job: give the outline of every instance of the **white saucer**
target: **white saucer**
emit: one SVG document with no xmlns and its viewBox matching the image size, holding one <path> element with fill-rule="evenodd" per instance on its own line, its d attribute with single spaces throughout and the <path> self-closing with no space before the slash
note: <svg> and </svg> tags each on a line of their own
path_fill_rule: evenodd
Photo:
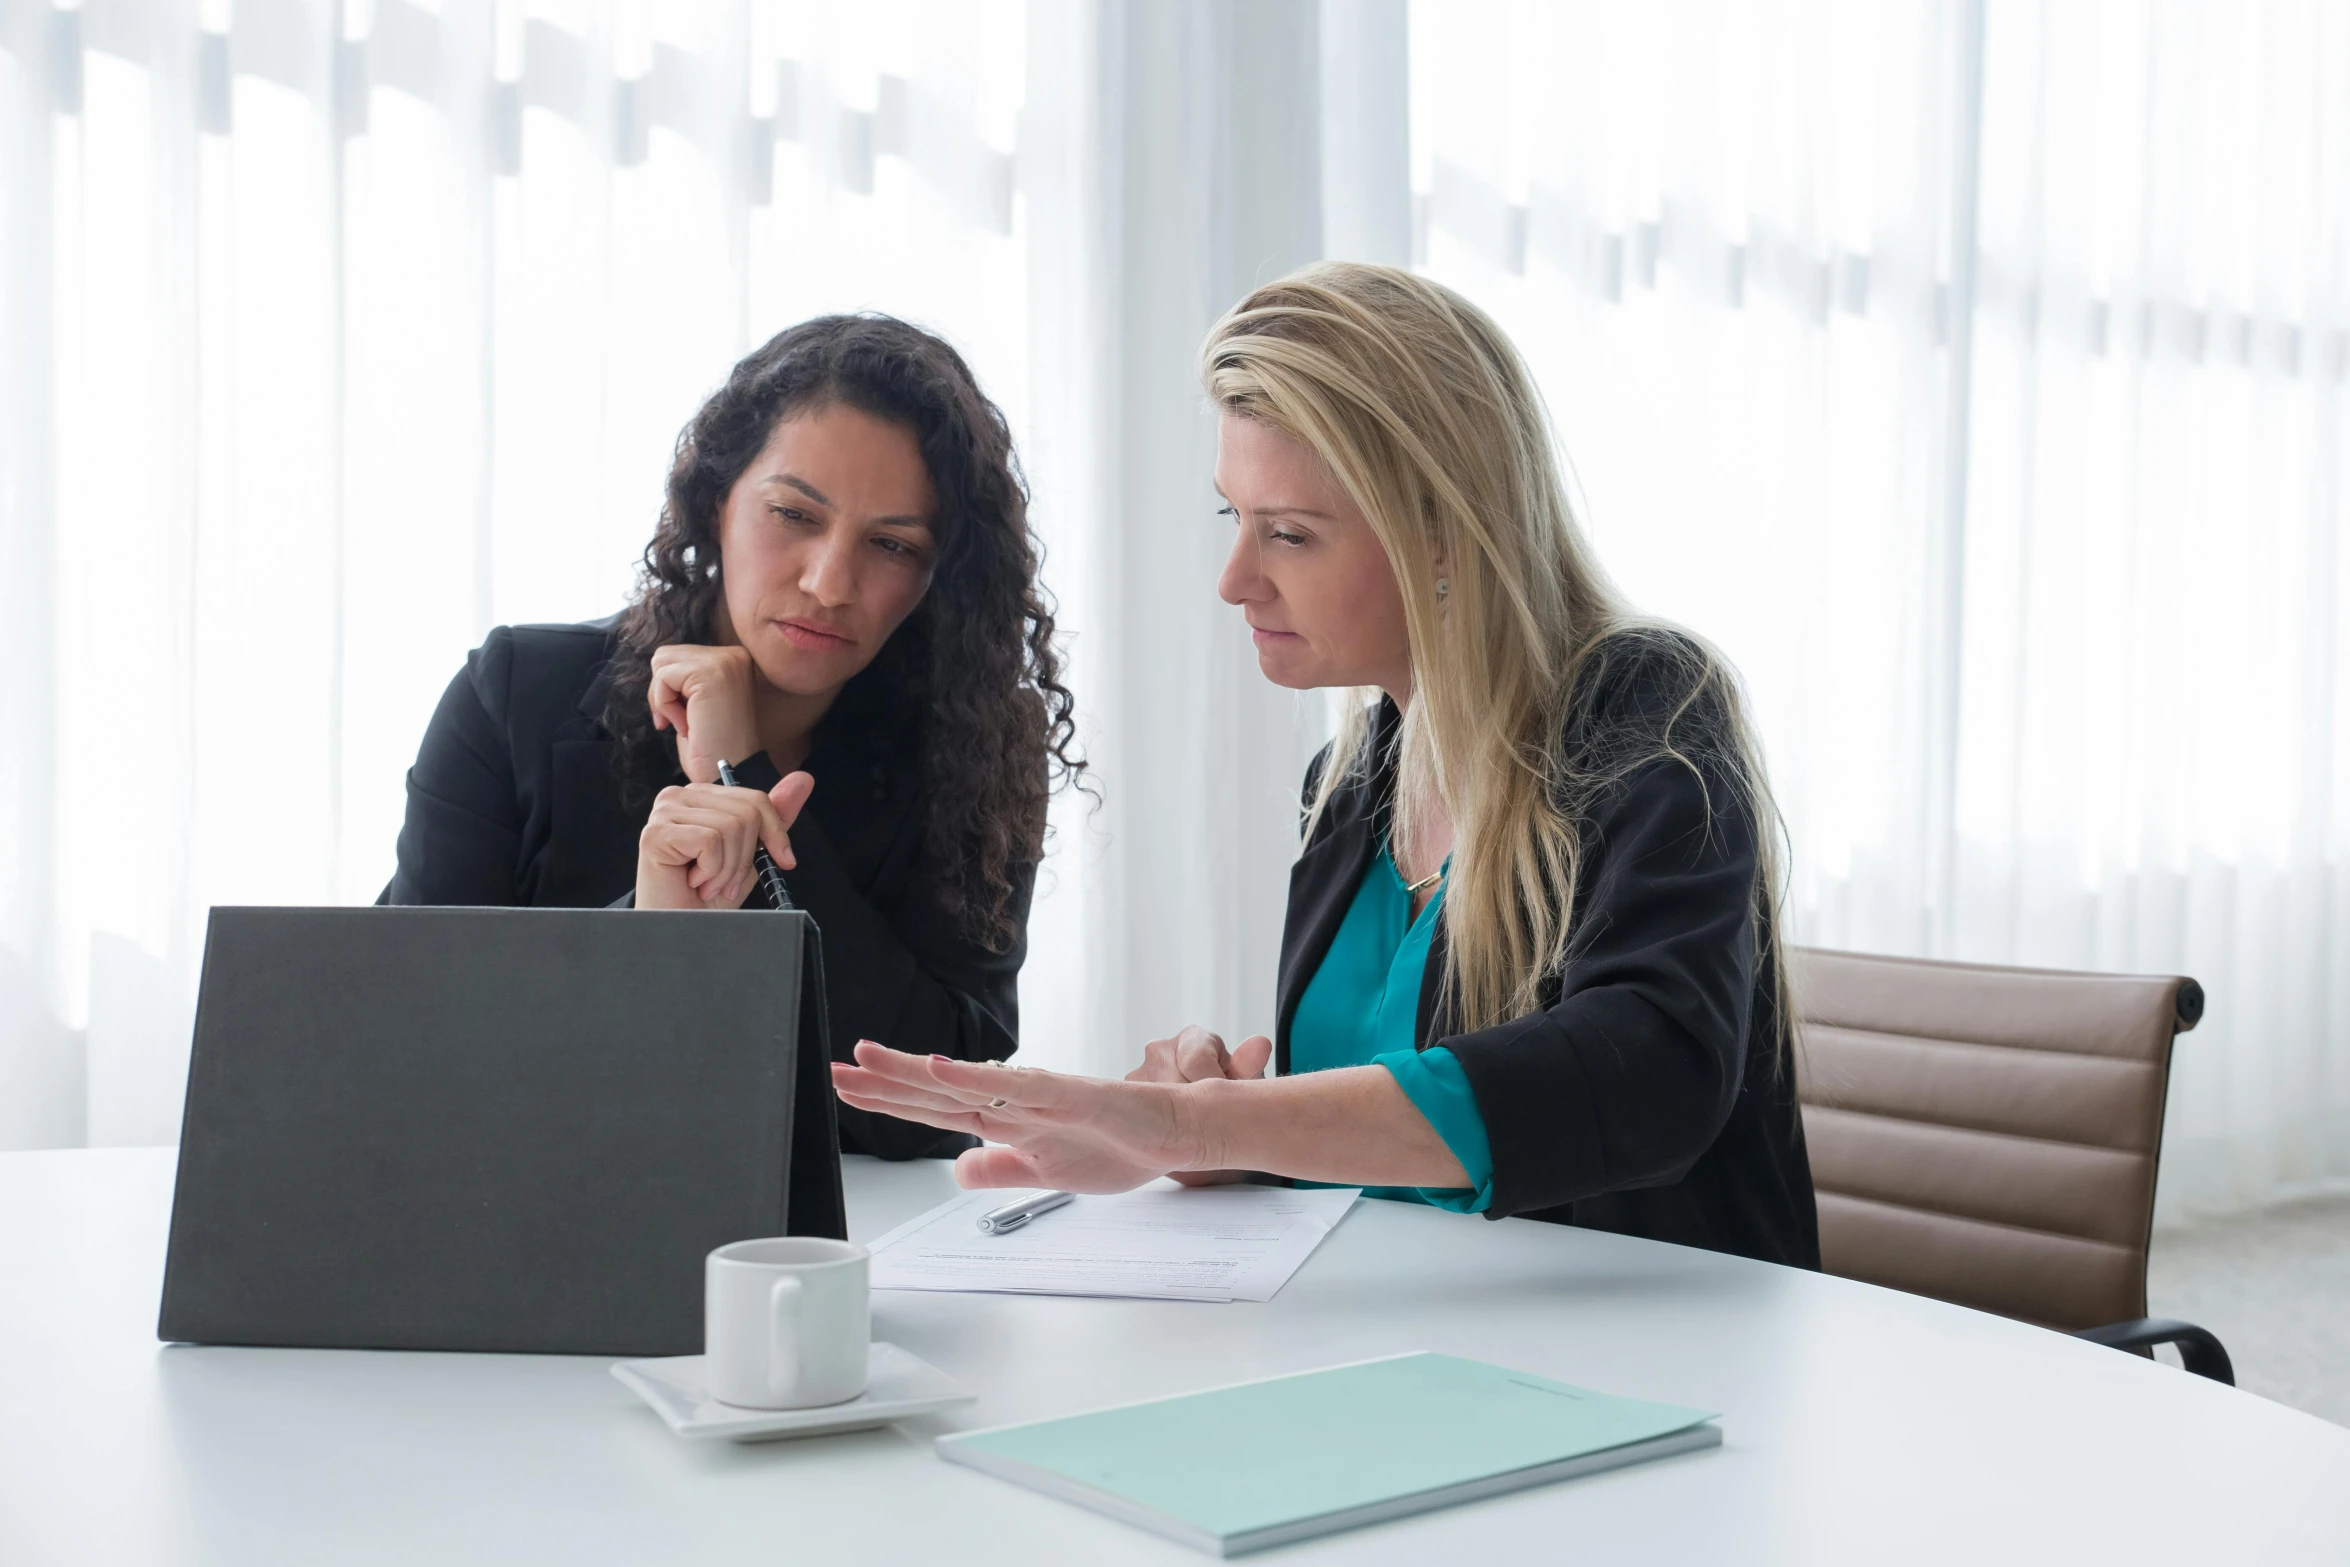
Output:
<svg viewBox="0 0 2350 1567">
<path fill-rule="evenodd" d="M 759 1410 L 720 1403 L 707 1393 L 702 1355 L 623 1361 L 611 1366 L 612 1375 L 652 1407 L 678 1436 L 696 1439 L 722 1438 L 750 1441 L 859 1430 L 974 1401 L 976 1397 L 942 1372 L 896 1345 L 875 1341 L 869 1347 L 867 1390 L 860 1397 L 840 1404 L 803 1409 Z"/>
</svg>

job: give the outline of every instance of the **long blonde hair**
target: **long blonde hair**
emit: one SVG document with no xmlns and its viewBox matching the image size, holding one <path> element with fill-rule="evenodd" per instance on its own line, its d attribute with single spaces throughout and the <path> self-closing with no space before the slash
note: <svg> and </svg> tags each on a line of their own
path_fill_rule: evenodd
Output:
<svg viewBox="0 0 2350 1567">
<path fill-rule="evenodd" d="M 1623 634 L 1647 628 L 1608 582 L 1573 511 L 1542 402 L 1515 349 L 1491 318 L 1446 287 L 1392 268 L 1324 262 L 1258 289 L 1216 324 L 1203 347 L 1203 381 L 1219 410 L 1262 421 L 1314 449 L 1368 520 L 1394 571 L 1405 611 L 1413 689 L 1398 743 L 1394 830 L 1408 847 L 1433 802 L 1448 813 L 1456 834 L 1442 916 L 1459 1026 L 1473 1031 L 1533 1012 L 1569 954 L 1585 814 L 1599 792 L 1662 755 L 1729 784 L 1756 817 L 1758 939 L 1770 939 L 1780 886 L 1777 822 L 1734 675 L 1710 647 L 1678 631 L 1638 638 L 1646 656 L 1664 656 L 1675 675 L 1674 712 L 1635 744 L 1563 744 L 1580 680 Z M 1308 834 L 1341 782 L 1371 772 L 1370 690 L 1347 705 L 1308 815 Z M 1708 768 L 1674 741 L 1675 720 L 1702 706 L 1716 718 Z M 1779 982 L 1779 1032 L 1789 1015 L 1783 958 L 1774 939 L 1763 960 Z"/>
</svg>

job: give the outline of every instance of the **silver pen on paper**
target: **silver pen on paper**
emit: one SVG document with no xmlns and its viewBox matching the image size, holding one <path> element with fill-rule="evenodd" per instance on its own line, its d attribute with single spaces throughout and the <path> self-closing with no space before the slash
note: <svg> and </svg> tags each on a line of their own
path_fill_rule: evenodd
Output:
<svg viewBox="0 0 2350 1567">
<path fill-rule="evenodd" d="M 982 1233 L 1001 1234 L 1020 1228 L 1039 1215 L 1052 1211 L 1073 1201 L 1073 1194 L 1061 1191 L 1050 1191 L 1031 1195 L 990 1211 L 977 1219 L 977 1227 Z"/>
</svg>

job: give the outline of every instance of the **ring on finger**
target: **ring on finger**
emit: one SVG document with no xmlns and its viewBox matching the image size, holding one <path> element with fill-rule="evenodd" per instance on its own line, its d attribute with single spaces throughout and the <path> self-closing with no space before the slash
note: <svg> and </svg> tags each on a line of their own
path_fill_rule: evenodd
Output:
<svg viewBox="0 0 2350 1567">
<path fill-rule="evenodd" d="M 997 1098 L 990 1101 L 988 1105 L 988 1109 L 999 1109 L 1004 1108 L 1007 1104 L 1007 1100 L 1001 1098 Z"/>
</svg>

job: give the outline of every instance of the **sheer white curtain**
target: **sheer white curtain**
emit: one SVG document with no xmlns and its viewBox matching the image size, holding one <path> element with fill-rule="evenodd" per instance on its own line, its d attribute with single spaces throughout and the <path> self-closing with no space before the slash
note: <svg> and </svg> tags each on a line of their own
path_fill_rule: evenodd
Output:
<svg viewBox="0 0 2350 1567">
<path fill-rule="evenodd" d="M 1795 847 L 1794 935 L 1825 944 L 2013 963 L 2186 972 L 2205 982 L 2211 1010 L 2179 1049 L 2165 1159 L 2164 1214 L 2228 1208 L 2350 1175 L 2350 643 L 2350 484 L 2350 11 L 2325 3 L 2147 5 L 1991 0 L 1565 5 L 1414 6 L 1414 157 L 1425 267 L 1493 307 L 1529 351 L 1583 475 L 1602 554 L 1637 600 L 1720 641 L 1751 683 Z"/>
<path fill-rule="evenodd" d="M 1017 422 L 1028 400 L 1027 251 L 1011 156 L 1024 89 L 1027 9 L 1014 1 L 933 5 L 421 0 L 93 0 L 78 7 L 0 4 L 0 604 L 0 723 L 0 1146 L 173 1138 L 206 908 L 218 902 L 366 902 L 389 875 L 405 768 L 441 687 L 492 623 L 601 616 L 624 602 L 680 426 L 741 352 L 785 324 L 828 309 L 882 307 L 947 331 Z"/>
<path fill-rule="evenodd" d="M 2350 481 L 2350 9 L 2330 2 L 2085 7 L 1993 4 L 1985 30 L 1979 298 L 1975 327 L 1965 580 L 1966 681 L 1959 722 L 1954 939 L 1959 951 L 2196 974 L 2211 992 L 2212 1014 L 2180 1048 L 2164 1165 L 2172 1206 L 2222 1208 L 2350 1171 Z"/>
<path fill-rule="evenodd" d="M 1239 1031 L 1267 1028 L 1297 785 L 1325 712 L 1260 680 L 1242 622 L 1213 595 L 1230 528 L 1212 514 L 1213 425 L 1196 392 L 1197 342 L 1233 298 L 1322 250 L 1324 118 L 1345 137 L 1329 206 L 1349 244 L 1407 258 L 1403 0 L 1286 0 L 1055 0 L 837 5 L 738 0 L 217 0 L 89 0 L 80 8 L 0 0 L 0 441 L 6 442 L 0 789 L 0 1145 L 169 1140 L 175 1133 L 205 910 L 216 902 L 364 902 L 389 875 L 405 768 L 439 690 L 489 625 L 606 614 L 624 599 L 679 426 L 745 347 L 823 309 L 879 307 L 944 330 L 1009 414 L 1029 465 L 1101 803 L 1063 802 L 1023 973 L 1024 1049 L 1045 1063 L 1122 1073 L 1150 1035 L 1196 1020 Z M 1323 52 L 1350 90 L 1320 99 Z"/>
<path fill-rule="evenodd" d="M 1212 581 L 1225 548 L 1192 356 L 1208 322 L 1250 285 L 1322 253 L 1419 263 L 1491 306 L 1526 348 L 1578 461 L 1602 553 L 1637 600 L 1722 642 L 1752 684 L 1795 843 L 1795 934 L 1837 946 L 2195 973 L 2213 1006 L 2179 1054 L 2164 1204 L 2220 1208 L 2350 1173 L 2350 938 L 2345 399 L 2350 372 L 2350 12 L 2327 2 L 2161 5 L 2040 0 L 1666 0 L 1643 6 L 1473 0 L 1044 0 L 855 6 L 683 0 L 0 0 L 0 922 L 0 1146 L 172 1136 L 204 910 L 218 901 L 364 901 L 388 873 L 403 771 L 438 689 L 490 624 L 604 614 L 624 596 L 678 426 L 741 350 L 808 313 L 875 305 L 944 329 L 1011 415 L 1029 462 L 1102 808 L 1061 810 L 1023 982 L 1027 1049 L 1045 1063 L 1123 1071 L 1144 1037 L 1184 1022 L 1266 1027 L 1298 772 L 1326 715 L 1264 684 Z"/>
<path fill-rule="evenodd" d="M 1243 621 L 1214 592 L 1232 528 L 1214 513 L 1214 420 L 1198 390 L 1197 351 L 1211 322 L 1250 288 L 1318 257 L 1329 233 L 1400 264 L 1409 254 L 1402 0 L 1101 0 L 1101 4 L 1041 5 L 1033 21 L 1022 186 L 1030 195 L 1036 415 L 1029 452 L 1071 649 L 1082 734 L 1103 786 L 1099 809 L 1071 796 L 1058 814 L 1058 851 L 1045 866 L 1022 986 L 1023 1052 L 1041 1062 L 1115 1076 L 1137 1063 L 1143 1041 L 1196 1021 L 1238 1038 L 1272 1028 L 1275 972 L 1304 764 L 1329 733 L 1326 704 L 1263 681 Z"/>
</svg>

